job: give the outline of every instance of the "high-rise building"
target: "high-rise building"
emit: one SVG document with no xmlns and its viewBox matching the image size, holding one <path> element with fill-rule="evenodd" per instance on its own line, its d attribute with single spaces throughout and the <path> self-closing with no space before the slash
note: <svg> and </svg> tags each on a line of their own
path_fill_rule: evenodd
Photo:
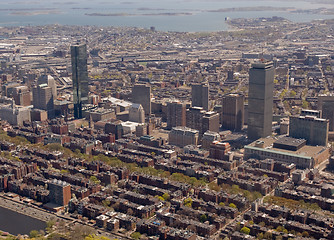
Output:
<svg viewBox="0 0 334 240">
<path fill-rule="evenodd" d="M 145 113 L 144 109 L 141 104 L 138 104 L 134 103 L 134 105 L 133 103 L 129 109 L 129 121 L 140 123 L 145 123 Z"/>
<path fill-rule="evenodd" d="M 89 91 L 88 86 L 89 81 L 88 77 L 87 64 L 87 48 L 85 44 L 83 45 L 77 45 L 71 46 L 71 53 L 72 71 L 73 91 L 74 113 L 74 117 L 77 119 L 82 118 L 82 110 L 83 104 L 88 103 L 88 95 Z"/>
<path fill-rule="evenodd" d="M 167 128 L 170 129 L 177 126 L 186 126 L 186 104 L 176 100 L 175 101 L 169 102 L 167 104 Z"/>
<path fill-rule="evenodd" d="M 229 94 L 225 96 L 224 95 L 222 102 L 223 107 L 222 108 L 222 128 L 227 129 L 235 131 L 239 131 L 243 128 L 244 122 L 244 96 L 241 94 Z"/>
<path fill-rule="evenodd" d="M 249 84 L 248 107 L 248 139 L 254 140 L 271 135 L 272 131 L 273 103 L 274 77 L 274 68 L 272 62 L 261 62 L 252 64 L 252 67 L 249 71 Z"/>
<path fill-rule="evenodd" d="M 54 110 L 54 101 L 51 87 L 50 87 L 46 84 L 42 84 L 35 86 L 33 89 L 33 102 L 34 108 L 45 110 L 49 112 L 50 111 Z"/>
<path fill-rule="evenodd" d="M 147 84 L 135 84 L 132 89 L 132 102 L 134 103 L 141 104 L 143 107 L 146 115 L 150 115 L 151 113 L 151 86 Z"/>
<path fill-rule="evenodd" d="M 64 206 L 68 204 L 71 198 L 71 186 L 69 183 L 54 179 L 49 184 L 48 183 L 50 195 L 49 193 L 50 200 L 51 202 L 61 206 Z"/>
<path fill-rule="evenodd" d="M 327 96 L 323 95 L 325 96 L 318 96 L 318 110 L 321 110 L 322 112 L 322 118 L 330 120 L 329 121 L 329 131 L 334 131 L 334 96 Z"/>
<path fill-rule="evenodd" d="M 186 126 L 190 128 L 198 130 L 201 138 L 202 136 L 206 131 L 219 132 L 219 114 L 215 112 L 211 111 L 209 112 L 205 111 L 202 107 L 192 107 L 186 111 Z"/>
<path fill-rule="evenodd" d="M 12 95 L 16 105 L 24 106 L 28 106 L 31 105 L 31 92 L 30 92 L 28 87 L 26 86 L 19 86 L 14 88 L 13 95 Z"/>
<path fill-rule="evenodd" d="M 54 100 L 57 98 L 57 88 L 55 80 L 51 75 L 42 75 L 38 78 L 37 85 L 43 84 L 47 84 L 50 88 L 51 87 Z"/>
<path fill-rule="evenodd" d="M 192 84 L 192 106 L 195 107 L 201 107 L 207 111 L 209 110 L 209 85 L 207 84 Z"/>
<path fill-rule="evenodd" d="M 318 118 L 314 116 L 301 116 L 297 117 L 290 117 L 289 130 L 289 136 L 295 138 L 301 138 L 307 140 L 307 145 L 312 145 L 327 146 L 328 142 L 328 138 L 329 120 L 325 119 Z"/>
<path fill-rule="evenodd" d="M 202 120 L 204 115 L 207 112 L 201 107 L 192 107 L 186 111 L 186 126 L 189 128 L 198 130 L 200 135 L 202 135 L 204 132 L 202 128 L 203 128 Z"/>
<path fill-rule="evenodd" d="M 214 111 L 209 111 L 204 114 L 202 121 L 202 134 L 203 134 L 207 131 L 215 132 L 219 132 L 220 124 L 219 118 L 219 113 L 213 112 Z"/>
</svg>

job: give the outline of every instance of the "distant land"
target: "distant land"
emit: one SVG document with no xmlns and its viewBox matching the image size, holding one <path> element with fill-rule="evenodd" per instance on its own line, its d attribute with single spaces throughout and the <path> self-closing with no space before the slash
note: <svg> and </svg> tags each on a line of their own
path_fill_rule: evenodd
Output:
<svg viewBox="0 0 334 240">
<path fill-rule="evenodd" d="M 193 13 L 152 13 L 142 14 L 124 13 L 87 13 L 84 15 L 91 16 L 110 16 L 114 17 L 123 16 L 186 16 L 193 15 Z"/>
</svg>

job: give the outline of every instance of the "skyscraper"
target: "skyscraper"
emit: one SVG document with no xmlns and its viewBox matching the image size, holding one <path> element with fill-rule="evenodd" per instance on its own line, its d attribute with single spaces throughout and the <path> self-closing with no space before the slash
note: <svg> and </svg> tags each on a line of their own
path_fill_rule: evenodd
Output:
<svg viewBox="0 0 334 240">
<path fill-rule="evenodd" d="M 40 109 L 48 111 L 48 113 L 54 109 L 54 101 L 52 92 L 52 88 L 50 87 L 46 84 L 42 84 L 35 86 L 33 89 L 33 102 L 34 108 Z"/>
<path fill-rule="evenodd" d="M 145 113 L 145 115 L 150 115 L 151 113 L 151 86 L 147 84 L 135 84 L 132 89 L 132 102 L 135 103 L 140 104 L 143 106 Z"/>
<path fill-rule="evenodd" d="M 330 96 L 322 95 L 320 96 L 318 96 L 318 110 L 321 110 L 322 112 L 322 118 L 330 120 L 329 121 L 329 131 L 334 131 L 334 96 L 328 95 Z"/>
<path fill-rule="evenodd" d="M 328 138 L 329 120 L 327 119 L 318 118 L 314 116 L 302 116 L 296 117 L 292 116 L 290 117 L 289 132 L 289 136 L 295 138 L 301 138 L 307 140 L 307 144 L 312 145 L 327 146 L 328 142 Z"/>
<path fill-rule="evenodd" d="M 89 94 L 88 84 L 89 78 L 88 80 L 87 61 L 87 48 L 85 44 L 83 45 L 77 45 L 71 46 L 71 54 L 72 70 L 73 92 L 74 114 L 75 119 L 82 118 L 82 105 L 88 102 L 88 92 Z"/>
<path fill-rule="evenodd" d="M 46 84 L 50 87 L 51 87 L 54 100 L 56 100 L 57 96 L 57 89 L 56 85 L 55 80 L 51 75 L 41 75 L 38 79 L 37 83 L 38 85 L 42 84 Z"/>
<path fill-rule="evenodd" d="M 168 129 L 172 129 L 173 127 L 182 126 L 186 126 L 186 104 L 181 102 L 177 100 L 173 100 L 175 101 L 169 102 L 167 104 L 167 127 Z"/>
<path fill-rule="evenodd" d="M 229 94 L 223 97 L 222 106 L 223 104 L 222 111 L 222 127 L 226 129 L 237 131 L 239 131 L 243 128 L 244 122 L 244 96 L 241 94 Z"/>
<path fill-rule="evenodd" d="M 129 121 L 141 123 L 145 123 L 145 112 L 141 104 L 138 104 L 134 103 L 129 109 Z"/>
<path fill-rule="evenodd" d="M 215 112 L 208 112 L 204 110 L 200 107 L 192 107 L 186 111 L 186 126 L 192 129 L 195 129 L 199 131 L 200 139 L 202 136 L 206 131 L 219 132 L 219 114 Z"/>
<path fill-rule="evenodd" d="M 209 88 L 208 84 L 192 84 L 192 106 L 195 107 L 201 107 L 205 110 L 208 111 L 209 109 Z"/>
<path fill-rule="evenodd" d="M 69 183 L 54 179 L 48 183 L 50 193 L 49 197 L 51 202 L 61 206 L 64 206 L 68 204 L 71 198 L 71 186 Z"/>
<path fill-rule="evenodd" d="M 274 68 L 272 62 L 260 62 L 252 64 L 252 67 L 249 71 L 249 84 L 248 107 L 248 139 L 254 140 L 271 135 L 272 129 L 273 94 L 274 86 Z"/>
</svg>

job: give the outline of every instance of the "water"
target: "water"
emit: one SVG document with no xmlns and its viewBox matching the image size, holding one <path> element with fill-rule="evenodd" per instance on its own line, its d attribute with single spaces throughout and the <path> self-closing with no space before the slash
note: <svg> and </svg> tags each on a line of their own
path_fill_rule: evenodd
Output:
<svg viewBox="0 0 334 240">
<path fill-rule="evenodd" d="M 14 235 L 23 234 L 29 234 L 31 230 L 44 230 L 46 226 L 46 223 L 41 221 L 13 211 L 0 207 L 0 230 L 7 232 L 8 232 Z"/>
<path fill-rule="evenodd" d="M 334 15 L 298 13 L 291 13 L 283 11 L 252 11 L 218 12 L 208 12 L 208 10 L 216 10 L 221 8 L 266 6 L 277 7 L 289 7 L 301 9 L 315 9 L 325 7 L 330 8 L 334 8 L 334 2 L 330 4 L 315 4 L 310 2 L 291 0 L 293 1 L 280 0 L 276 1 L 264 0 L 260 1 L 248 0 L 238 0 L 234 1 L 226 0 L 166 0 L 162 1 L 154 0 L 99 0 L 95 1 L 81 0 L 55 0 L 51 1 L 39 0 L 23 0 L 19 1 L 11 0 L 1 0 L 0 11 L 0 26 L 42 25 L 49 24 L 76 25 L 119 26 L 141 27 L 148 28 L 154 25 L 157 30 L 168 31 L 219 31 L 228 29 L 228 25 L 224 21 L 225 17 L 236 18 L 246 18 L 269 17 L 276 16 L 283 17 L 296 22 L 305 22 L 317 19 L 329 19 L 334 18 Z M 125 14 L 125 16 L 91 16 L 85 15 L 93 13 L 116 14 Z M 192 15 L 150 15 L 161 13 L 187 13 Z"/>
</svg>

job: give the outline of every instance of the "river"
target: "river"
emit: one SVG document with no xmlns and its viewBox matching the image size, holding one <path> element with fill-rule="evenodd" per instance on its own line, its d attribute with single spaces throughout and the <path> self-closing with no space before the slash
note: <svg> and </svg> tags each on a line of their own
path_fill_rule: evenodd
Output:
<svg viewBox="0 0 334 240">
<path fill-rule="evenodd" d="M 44 230 L 46 226 L 46 223 L 36 219 L 30 217 L 5 208 L 0 207 L 0 230 L 7 232 L 8 232 L 14 235 L 23 234 L 29 234 L 31 230 Z"/>
</svg>

